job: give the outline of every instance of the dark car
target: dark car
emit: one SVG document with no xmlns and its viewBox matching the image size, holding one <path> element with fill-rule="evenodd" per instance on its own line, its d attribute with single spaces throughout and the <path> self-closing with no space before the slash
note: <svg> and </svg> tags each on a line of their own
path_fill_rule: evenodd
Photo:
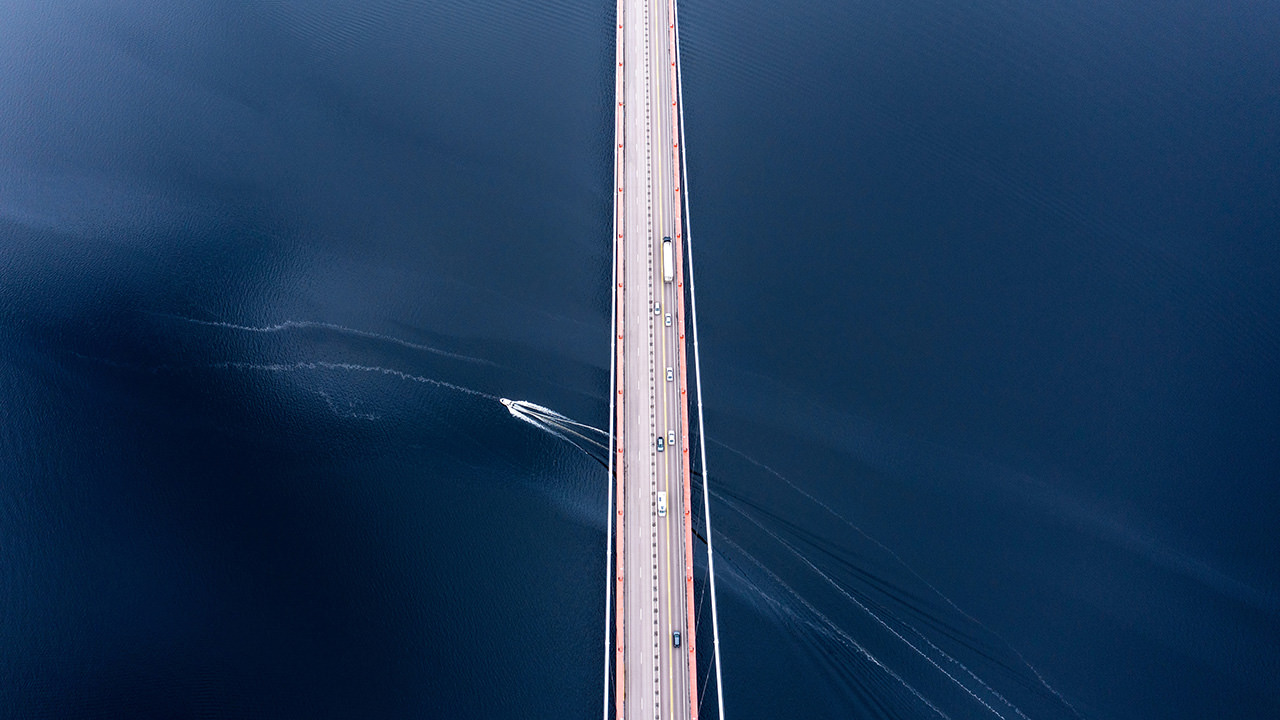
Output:
<svg viewBox="0 0 1280 720">
<path fill-rule="evenodd" d="M 659 436 L 656 443 L 657 451 L 661 452 L 664 451 L 664 437 Z"/>
<path fill-rule="evenodd" d="M 681 645 L 681 633 L 678 631 L 673 631 L 673 641 L 674 647 L 679 648 Z"/>
</svg>

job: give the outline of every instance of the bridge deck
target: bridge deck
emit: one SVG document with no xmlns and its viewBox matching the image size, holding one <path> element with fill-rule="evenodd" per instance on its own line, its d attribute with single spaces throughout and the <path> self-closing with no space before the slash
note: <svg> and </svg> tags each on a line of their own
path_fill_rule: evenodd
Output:
<svg viewBox="0 0 1280 720">
<path fill-rule="evenodd" d="M 617 485 L 617 611 L 615 705 L 619 720 L 696 717 L 697 697 L 693 606 L 684 292 L 682 234 L 679 186 L 679 123 L 677 97 L 674 0 L 618 0 L 615 177 L 616 262 L 618 281 L 615 309 L 617 413 L 615 420 L 619 481 Z M 674 278 L 664 281 L 661 245 L 664 236 L 673 239 Z M 658 515 L 658 492 L 667 494 L 667 514 Z M 674 632 L 681 634 L 681 647 L 674 647 Z M 659 452 L 657 438 L 669 446 Z"/>
</svg>

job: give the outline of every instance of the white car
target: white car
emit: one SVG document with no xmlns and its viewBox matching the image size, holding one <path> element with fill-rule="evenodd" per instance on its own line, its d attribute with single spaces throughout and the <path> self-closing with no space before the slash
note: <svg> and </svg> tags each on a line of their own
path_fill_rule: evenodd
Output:
<svg viewBox="0 0 1280 720">
<path fill-rule="evenodd" d="M 670 326 L 672 325 L 672 320 L 671 315 L 672 314 L 668 313 L 665 316 L 665 325 L 669 327 Z"/>
<path fill-rule="evenodd" d="M 673 367 L 666 367 L 666 381 L 674 381 L 674 372 Z"/>
</svg>

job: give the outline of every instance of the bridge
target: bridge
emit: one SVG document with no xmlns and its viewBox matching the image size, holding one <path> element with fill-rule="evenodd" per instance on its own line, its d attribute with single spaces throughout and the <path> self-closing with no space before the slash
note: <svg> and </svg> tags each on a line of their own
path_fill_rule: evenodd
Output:
<svg viewBox="0 0 1280 720">
<path fill-rule="evenodd" d="M 697 378 L 696 323 L 685 199 L 676 0 L 618 0 L 616 38 L 613 320 L 610 437 L 610 552 L 616 562 L 610 564 L 606 605 L 604 720 L 608 720 L 611 690 L 616 720 L 687 719 L 699 716 L 699 693 L 694 596 L 690 427 L 690 396 L 686 329 L 691 330 Z M 719 645 L 709 518 L 704 517 L 711 598 L 714 661 L 720 697 Z M 686 314 L 686 269 L 690 313 Z M 616 612 L 610 612 L 608 603 L 616 598 Z M 700 385 L 694 391 L 701 411 Z M 722 695 L 716 706 L 723 719 Z M 703 482 L 703 511 L 708 506 Z"/>
</svg>

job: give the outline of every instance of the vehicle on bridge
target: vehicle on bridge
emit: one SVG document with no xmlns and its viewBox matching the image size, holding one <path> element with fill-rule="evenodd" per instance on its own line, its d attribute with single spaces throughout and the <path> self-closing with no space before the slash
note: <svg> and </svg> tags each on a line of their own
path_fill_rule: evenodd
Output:
<svg viewBox="0 0 1280 720">
<path fill-rule="evenodd" d="M 674 263 L 671 237 L 664 237 L 662 243 L 662 261 L 664 281 L 671 282 L 674 276 Z"/>
<path fill-rule="evenodd" d="M 681 645 L 681 633 L 678 631 L 673 631 L 673 643 L 674 647 L 679 648 Z"/>
<path fill-rule="evenodd" d="M 659 436 L 656 443 L 657 451 L 660 452 L 664 451 L 664 438 L 661 436 Z"/>
<path fill-rule="evenodd" d="M 664 490 L 657 493 L 657 505 L 658 515 L 661 517 L 665 517 L 667 512 L 667 494 Z"/>
</svg>

